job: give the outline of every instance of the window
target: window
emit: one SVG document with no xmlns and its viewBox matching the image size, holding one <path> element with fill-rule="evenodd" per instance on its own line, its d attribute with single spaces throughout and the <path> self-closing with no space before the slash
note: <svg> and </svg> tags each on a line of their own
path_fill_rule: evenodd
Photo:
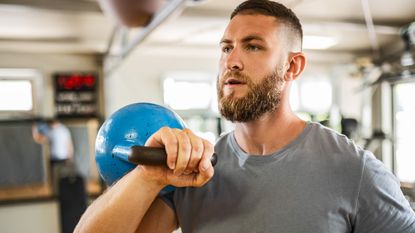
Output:
<svg viewBox="0 0 415 233">
<path fill-rule="evenodd" d="M 20 115 L 35 114 L 36 106 L 37 101 L 35 97 L 36 92 L 34 91 L 41 86 L 40 82 L 41 80 L 40 75 L 37 71 L 30 69 L 0 69 L 0 113 L 2 116 L 7 118 L 11 116 Z"/>
<path fill-rule="evenodd" d="M 213 103 L 216 90 L 215 89 L 215 80 L 214 76 L 205 73 L 193 72 L 181 71 L 183 72 L 172 72 L 167 74 L 164 79 L 163 84 L 164 99 L 164 103 L 173 109 L 178 110 L 184 110 L 199 109 L 210 110 Z"/>
<path fill-rule="evenodd" d="M 165 75 L 163 79 L 163 83 L 164 103 L 178 113 L 184 120 L 187 126 L 191 129 L 198 135 L 213 143 L 219 135 L 218 128 L 218 120 L 220 123 L 220 118 L 218 118 L 216 84 L 216 79 L 215 75 L 208 73 L 188 71 L 179 71 L 177 72 L 171 72 Z"/>
<path fill-rule="evenodd" d="M 313 120 L 317 121 L 321 121 L 326 120 L 329 113 L 332 107 L 332 86 L 329 77 L 323 76 L 306 76 L 293 82 L 292 82 L 290 94 L 290 104 L 294 112 L 302 119 L 308 121 Z"/>
<path fill-rule="evenodd" d="M 30 81 L 26 80 L 16 80 L 18 81 L 10 80 L 0 80 L 0 111 L 29 111 L 33 109 L 32 90 L 32 85 Z"/>
<path fill-rule="evenodd" d="M 396 168 L 395 166 L 396 174 L 401 181 L 411 183 L 415 182 L 415 174 L 414 170 L 415 160 L 414 134 L 415 130 L 415 101 L 414 103 L 415 95 L 415 83 L 403 83 L 401 84 L 397 84 L 394 88 L 394 119 L 395 137 L 394 141 L 395 147 L 395 156 Z"/>
<path fill-rule="evenodd" d="M 322 113 L 330 111 L 330 109 L 332 102 L 332 88 L 329 78 L 309 78 L 304 80 L 301 84 L 300 89 L 300 96 L 302 108 L 308 112 L 315 113 L 315 114 Z"/>
</svg>

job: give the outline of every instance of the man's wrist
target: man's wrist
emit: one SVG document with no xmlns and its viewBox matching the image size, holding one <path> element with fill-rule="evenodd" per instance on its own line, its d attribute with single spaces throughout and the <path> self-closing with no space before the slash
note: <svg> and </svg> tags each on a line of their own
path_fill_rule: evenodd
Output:
<svg viewBox="0 0 415 233">
<path fill-rule="evenodd" d="M 148 179 L 148 176 L 144 174 L 143 173 L 142 169 L 139 167 L 134 168 L 131 173 L 138 179 L 138 183 L 142 186 L 145 186 L 139 188 L 145 188 L 147 191 L 152 192 L 159 193 L 166 185 L 159 182 L 154 179 Z"/>
</svg>

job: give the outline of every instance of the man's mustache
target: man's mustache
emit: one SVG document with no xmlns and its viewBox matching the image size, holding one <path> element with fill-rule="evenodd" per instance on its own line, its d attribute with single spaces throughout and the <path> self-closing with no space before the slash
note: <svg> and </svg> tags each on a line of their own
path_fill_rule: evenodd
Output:
<svg viewBox="0 0 415 233">
<path fill-rule="evenodd" d="M 223 75 L 220 80 L 222 84 L 229 78 L 233 78 L 245 83 L 249 83 L 251 82 L 250 78 L 246 75 L 239 71 L 226 71 Z"/>
</svg>

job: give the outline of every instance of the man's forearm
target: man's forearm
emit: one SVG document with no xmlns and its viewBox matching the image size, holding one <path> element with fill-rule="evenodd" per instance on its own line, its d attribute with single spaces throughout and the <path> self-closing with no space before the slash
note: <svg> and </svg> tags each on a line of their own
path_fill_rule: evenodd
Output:
<svg viewBox="0 0 415 233">
<path fill-rule="evenodd" d="M 140 174 L 139 169 L 135 169 L 125 176 L 92 204 L 81 218 L 75 230 L 76 233 L 93 232 L 101 233 L 110 232 L 119 232 L 132 233 L 136 230 L 142 219 L 163 186 L 147 182 Z"/>
</svg>

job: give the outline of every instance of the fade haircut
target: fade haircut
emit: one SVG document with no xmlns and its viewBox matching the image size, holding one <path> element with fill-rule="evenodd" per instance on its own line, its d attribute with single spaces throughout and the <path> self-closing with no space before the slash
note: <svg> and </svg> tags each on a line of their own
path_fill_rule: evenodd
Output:
<svg viewBox="0 0 415 233">
<path fill-rule="evenodd" d="M 302 26 L 298 18 L 293 11 L 282 4 L 273 1 L 267 0 L 247 0 L 236 7 L 232 13 L 230 19 L 232 19 L 238 15 L 254 15 L 256 14 L 270 16 L 274 17 L 279 20 L 292 32 L 294 36 L 294 40 L 298 41 L 300 50 L 302 49 L 302 45 L 303 35 Z"/>
</svg>

